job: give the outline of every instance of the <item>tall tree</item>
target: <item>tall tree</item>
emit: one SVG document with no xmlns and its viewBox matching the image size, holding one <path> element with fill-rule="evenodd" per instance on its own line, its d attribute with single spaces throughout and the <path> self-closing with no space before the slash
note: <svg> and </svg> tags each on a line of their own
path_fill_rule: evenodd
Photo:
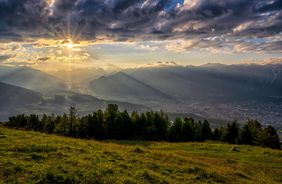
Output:
<svg viewBox="0 0 282 184">
<path fill-rule="evenodd" d="M 253 120 L 249 119 L 248 121 L 247 119 L 246 127 L 247 125 L 249 130 L 250 130 L 252 137 L 252 143 L 250 144 L 254 145 L 258 145 L 260 144 L 259 141 L 259 134 L 260 134 L 262 130 L 262 126 L 257 120 Z"/>
<path fill-rule="evenodd" d="M 223 135 L 223 141 L 234 144 L 237 142 L 239 134 L 239 126 L 236 120 L 234 121 L 230 124 L 228 122 L 227 127 Z"/>
<path fill-rule="evenodd" d="M 204 120 L 204 121 L 201 128 L 201 137 L 203 141 L 207 140 L 211 140 L 212 138 L 212 131 L 210 127 L 209 122 L 206 120 Z"/>
<path fill-rule="evenodd" d="M 174 122 L 170 128 L 169 135 L 169 140 L 172 141 L 177 142 L 182 141 L 181 137 L 182 127 L 183 122 L 182 119 L 178 118 L 176 118 Z"/>
<path fill-rule="evenodd" d="M 202 136 L 202 122 L 200 121 L 196 122 L 194 122 L 194 128 L 193 126 L 194 132 L 194 141 L 203 141 Z"/>
<path fill-rule="evenodd" d="M 154 120 L 156 132 L 156 140 L 165 140 L 167 138 L 167 134 L 168 124 L 169 124 L 168 119 L 161 110 L 160 114 L 159 112 L 155 112 L 154 116 Z"/>
<path fill-rule="evenodd" d="M 276 131 L 272 126 L 269 126 L 265 128 L 259 133 L 258 138 L 259 145 L 264 147 L 268 147 L 276 149 L 281 149 L 279 137 Z"/>
<path fill-rule="evenodd" d="M 72 136 L 74 135 L 74 125 L 76 122 L 77 115 L 76 117 L 77 109 L 76 111 L 75 107 L 70 107 L 69 112 L 69 135 Z"/>
<path fill-rule="evenodd" d="M 194 132 L 193 128 L 194 124 L 194 120 L 191 118 L 184 118 L 183 124 L 182 126 L 181 139 L 184 141 L 193 141 L 194 139 Z"/>
<path fill-rule="evenodd" d="M 252 145 L 254 141 L 254 138 L 251 131 L 250 130 L 250 129 L 248 125 L 244 125 L 244 126 L 240 132 L 239 139 L 240 140 L 238 140 L 240 144 L 243 144 Z"/>
<path fill-rule="evenodd" d="M 213 140 L 217 140 L 216 141 L 220 140 L 221 136 L 222 136 L 222 132 L 217 128 L 216 127 L 213 131 Z"/>
<path fill-rule="evenodd" d="M 106 125 L 107 133 L 108 137 L 111 138 L 116 137 L 118 133 L 116 127 L 116 120 L 119 113 L 118 106 L 115 104 L 109 104 L 106 110 L 104 116 L 105 120 L 107 127 Z"/>
</svg>

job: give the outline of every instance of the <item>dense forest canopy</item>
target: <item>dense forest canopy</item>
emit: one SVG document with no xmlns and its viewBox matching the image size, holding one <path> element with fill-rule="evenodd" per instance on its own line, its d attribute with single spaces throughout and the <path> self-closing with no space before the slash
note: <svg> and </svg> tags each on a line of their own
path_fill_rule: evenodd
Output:
<svg viewBox="0 0 282 184">
<path fill-rule="evenodd" d="M 27 115 L 23 114 L 11 117 L 6 124 L 9 127 L 37 131 L 44 132 L 50 134 L 57 134 L 67 136 L 83 138 L 108 139 L 129 139 L 178 142 L 195 141 L 199 142 L 207 140 L 212 140 L 221 141 L 234 144 L 241 144 L 254 145 L 273 148 L 277 149 L 281 149 L 279 137 L 275 129 L 271 126 L 263 127 L 257 120 L 248 120 L 245 125 L 241 128 L 237 122 L 235 121 L 219 128 L 212 129 L 207 120 L 203 121 L 197 121 L 192 118 L 177 118 L 172 122 L 163 111 L 157 112 L 152 111 L 143 113 L 133 112 L 130 114 L 126 111 L 120 112 L 117 104 L 109 104 L 105 111 L 99 110 L 88 115 L 81 117 L 77 116 L 77 111 L 74 107 L 70 107 L 68 114 L 58 115 L 58 116 L 45 114 L 39 119 L 39 115 L 33 114 Z"/>
</svg>

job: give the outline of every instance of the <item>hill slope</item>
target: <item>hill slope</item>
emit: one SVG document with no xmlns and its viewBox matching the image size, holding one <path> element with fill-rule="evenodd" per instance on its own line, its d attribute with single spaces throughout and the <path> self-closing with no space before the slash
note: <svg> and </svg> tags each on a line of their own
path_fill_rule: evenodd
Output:
<svg viewBox="0 0 282 184">
<path fill-rule="evenodd" d="M 39 103 L 42 99 L 40 94 L 36 92 L 23 88 L 7 84 L 3 83 L 0 82 L 0 103 L 1 101 L 0 108 L 0 117 L 3 115 L 2 112 L 9 111 L 15 111 L 15 109 L 20 108 L 28 108 L 31 106 L 30 105 Z"/>
<path fill-rule="evenodd" d="M 83 115 L 91 113 L 95 110 L 101 109 L 105 109 L 108 104 L 117 104 L 124 110 L 126 109 L 142 111 L 143 110 L 149 110 L 149 108 L 145 106 L 141 105 L 118 101 L 98 99 L 93 96 L 78 93 L 70 92 L 64 92 L 56 93 L 55 95 L 45 96 L 40 93 L 31 90 L 16 86 L 0 82 L 0 121 L 6 121 L 10 116 L 22 113 L 30 114 L 31 113 L 35 113 L 40 114 L 47 113 L 62 114 L 68 110 L 70 106 L 74 106 L 79 109 L 80 113 Z"/>
<path fill-rule="evenodd" d="M 281 85 L 282 79 L 282 65 L 224 65 L 211 64 L 198 67 L 169 67 L 147 68 L 142 68 L 134 70 L 129 70 L 127 74 L 159 90 L 176 97 L 186 100 L 195 99 L 201 101 L 210 101 L 212 100 L 218 102 L 235 101 L 239 100 L 246 101 L 254 100 L 262 102 L 276 101 L 280 100 L 282 103 L 282 89 Z M 275 97 L 281 97 L 279 98 L 273 98 Z"/>
<path fill-rule="evenodd" d="M 90 84 L 91 89 L 95 92 L 94 93 L 100 96 L 110 99 L 135 100 L 134 99 L 142 100 L 147 99 L 162 99 L 169 98 L 169 96 L 158 90 L 154 88 L 149 85 L 138 80 L 133 77 L 121 72 L 116 73 L 116 74 L 108 76 L 104 76 L 95 80 L 93 80 Z"/>
<path fill-rule="evenodd" d="M 39 133 L 7 129 L 0 126 L 0 183 L 281 183 L 282 179 L 281 175 L 282 169 L 282 155 L 281 151 L 247 146 L 236 146 L 236 151 L 232 151 L 232 145 L 213 143 L 168 143 L 121 141 L 113 142 L 100 142 L 92 140 L 82 140 L 43 134 Z"/>
<path fill-rule="evenodd" d="M 6 71 L 1 74 L 0 75 L 0 81 L 6 83 L 17 86 L 40 92 L 44 92 L 44 93 L 52 91 L 52 92 L 60 90 L 66 90 L 67 88 L 65 84 L 60 80 L 55 77 L 41 71 L 32 68 L 26 67 L 7 67 L 1 66 L 1 70 L 0 71 Z"/>
</svg>

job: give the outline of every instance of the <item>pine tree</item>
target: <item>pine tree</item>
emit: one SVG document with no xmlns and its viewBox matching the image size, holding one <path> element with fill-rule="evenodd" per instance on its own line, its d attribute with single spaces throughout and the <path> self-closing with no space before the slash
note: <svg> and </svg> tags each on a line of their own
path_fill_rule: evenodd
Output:
<svg viewBox="0 0 282 184">
<path fill-rule="evenodd" d="M 189 118 L 184 118 L 184 121 L 182 127 L 181 139 L 184 141 L 193 141 L 194 139 L 193 123 L 191 123 L 195 121 L 191 118 L 187 119 Z"/>
<path fill-rule="evenodd" d="M 223 141 L 233 144 L 235 144 L 237 142 L 239 134 L 239 126 L 237 122 L 238 121 L 233 121 L 230 125 L 228 122 L 227 127 L 223 135 Z"/>
<path fill-rule="evenodd" d="M 240 132 L 239 139 L 239 143 L 242 144 L 252 145 L 254 141 L 254 139 L 251 131 L 250 130 L 248 125 L 244 125 L 244 126 Z"/>
<path fill-rule="evenodd" d="M 273 148 L 276 149 L 281 149 L 279 138 L 279 137 L 276 131 L 272 126 L 269 126 L 264 129 L 258 134 L 258 141 L 260 146 Z"/>
<path fill-rule="evenodd" d="M 213 140 L 217 140 L 216 141 L 220 140 L 220 139 L 222 135 L 221 136 L 221 131 L 217 128 L 216 127 L 213 131 Z"/>
<path fill-rule="evenodd" d="M 74 107 L 70 107 L 69 112 L 69 134 L 70 136 L 74 136 L 74 126 L 76 122 L 76 115 L 77 111 Z"/>
<path fill-rule="evenodd" d="M 206 120 L 205 120 L 202 125 L 201 130 L 201 138 L 203 141 L 207 140 L 211 140 L 212 138 L 212 131 L 210 127 L 209 122 Z"/>
<path fill-rule="evenodd" d="M 251 133 L 252 137 L 252 143 L 250 144 L 255 145 L 260 145 L 259 140 L 260 142 L 259 137 L 260 132 L 261 134 L 262 129 L 262 125 L 256 120 L 247 120 L 247 122 L 246 127 L 247 125 Z"/>
<path fill-rule="evenodd" d="M 183 123 L 182 120 L 180 118 L 176 118 L 174 122 L 170 128 L 169 135 L 169 140 L 171 141 L 178 142 L 183 140 L 181 140 L 182 124 Z"/>
</svg>

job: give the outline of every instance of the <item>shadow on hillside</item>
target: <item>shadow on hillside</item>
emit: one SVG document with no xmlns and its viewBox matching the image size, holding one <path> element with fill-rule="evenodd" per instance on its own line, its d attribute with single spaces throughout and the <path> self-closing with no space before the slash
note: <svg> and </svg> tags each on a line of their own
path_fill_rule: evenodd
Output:
<svg viewBox="0 0 282 184">
<path fill-rule="evenodd" d="M 111 143 L 125 145 L 130 145 L 135 146 L 133 145 L 143 146 L 147 147 L 153 144 L 153 142 L 147 141 L 130 140 L 129 140 L 106 140 L 102 142 Z"/>
</svg>

